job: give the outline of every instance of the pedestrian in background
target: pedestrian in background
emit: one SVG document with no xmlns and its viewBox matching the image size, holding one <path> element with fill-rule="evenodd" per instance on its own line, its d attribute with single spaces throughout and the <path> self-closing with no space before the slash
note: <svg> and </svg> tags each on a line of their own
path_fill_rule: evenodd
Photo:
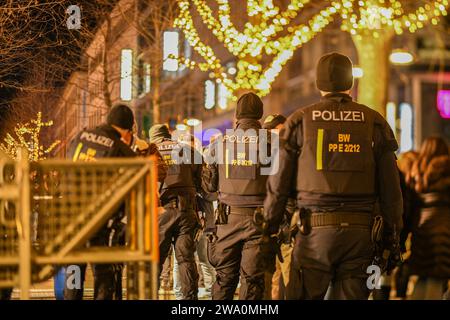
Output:
<svg viewBox="0 0 450 320">
<path fill-rule="evenodd" d="M 447 283 L 450 277 L 450 164 L 449 151 L 445 141 L 439 137 L 430 137 L 424 140 L 417 158 L 413 163 L 406 181 L 408 186 L 418 194 L 419 198 L 418 208 L 408 224 L 412 233 L 410 266 L 411 274 L 419 276 L 411 299 L 418 300 L 441 299 L 447 287 Z"/>
</svg>

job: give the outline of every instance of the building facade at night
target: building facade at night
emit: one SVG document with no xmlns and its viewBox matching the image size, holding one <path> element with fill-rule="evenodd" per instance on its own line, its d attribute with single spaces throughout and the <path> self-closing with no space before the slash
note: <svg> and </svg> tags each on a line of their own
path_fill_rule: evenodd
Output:
<svg viewBox="0 0 450 320">
<path fill-rule="evenodd" d="M 106 24 L 99 29 L 84 54 L 87 65 L 86 72 L 71 76 L 58 107 L 58 117 L 65 116 L 67 121 L 58 121 L 58 137 L 64 141 L 63 146 L 73 137 L 73 132 L 84 127 L 92 127 L 104 121 L 108 108 L 105 102 L 108 98 L 111 104 L 122 102 L 131 106 L 135 112 L 139 133 L 143 136 L 148 134 L 148 130 L 153 122 L 152 109 L 152 79 L 150 75 L 151 66 L 145 48 L 150 46 L 130 21 L 146 15 L 148 9 L 143 1 L 122 0 L 111 14 L 110 34 L 105 48 Z M 391 65 L 391 78 L 388 85 L 389 101 L 386 107 L 386 118 L 393 128 L 400 143 L 400 152 L 419 147 L 422 140 L 432 134 L 443 136 L 450 143 L 450 37 L 425 29 L 419 33 L 403 35 L 394 39 L 393 48 L 410 52 L 415 60 L 409 65 Z M 188 119 L 202 120 L 202 129 L 217 128 L 221 130 L 233 127 L 234 103 L 229 98 L 226 89 L 207 74 L 196 70 L 192 71 L 181 65 L 170 56 L 195 56 L 180 30 L 170 28 L 164 32 L 162 49 L 165 60 L 161 69 L 161 88 L 164 92 L 161 97 L 161 122 L 167 122 L 173 130 L 177 124 L 185 127 Z M 319 99 L 319 93 L 315 86 L 315 69 L 317 60 L 322 54 L 335 51 L 348 55 L 357 67 L 358 57 L 352 38 L 348 33 L 340 31 L 338 25 L 332 25 L 297 51 L 275 80 L 270 94 L 263 98 L 266 114 L 279 113 L 287 116 L 296 110 Z M 235 60 L 224 51 L 222 60 L 229 73 L 235 72 Z M 357 99 L 358 79 L 351 94 Z M 199 137 L 207 144 L 209 137 Z"/>
<path fill-rule="evenodd" d="M 70 142 L 81 129 L 87 126 L 86 120 L 88 120 L 86 106 L 86 95 L 87 91 L 85 90 L 86 74 L 82 72 L 75 72 L 70 77 L 62 93 L 57 106 L 55 109 L 54 117 L 55 129 L 54 127 L 56 137 L 63 137 L 60 143 L 55 150 L 56 155 L 60 157 L 64 157 L 67 151 Z"/>
</svg>

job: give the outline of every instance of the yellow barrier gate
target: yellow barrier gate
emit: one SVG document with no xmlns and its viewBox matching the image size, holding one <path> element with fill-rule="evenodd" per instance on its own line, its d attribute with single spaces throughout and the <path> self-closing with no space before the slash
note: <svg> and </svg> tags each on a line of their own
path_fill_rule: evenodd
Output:
<svg viewBox="0 0 450 320">
<path fill-rule="evenodd" d="M 53 275 L 58 265 L 93 263 L 127 263 L 127 299 L 156 299 L 158 287 L 157 274 L 159 254 L 158 249 L 157 194 L 157 168 L 155 159 L 100 159 L 95 162 L 74 162 L 67 160 L 45 160 L 29 164 L 26 154 L 22 153 L 17 162 L 0 155 L 0 287 L 20 287 L 21 299 L 29 299 L 29 291 L 31 283 L 47 280 Z M 119 208 L 125 209 L 126 233 L 126 245 L 86 247 L 89 239 L 114 217 Z"/>
</svg>

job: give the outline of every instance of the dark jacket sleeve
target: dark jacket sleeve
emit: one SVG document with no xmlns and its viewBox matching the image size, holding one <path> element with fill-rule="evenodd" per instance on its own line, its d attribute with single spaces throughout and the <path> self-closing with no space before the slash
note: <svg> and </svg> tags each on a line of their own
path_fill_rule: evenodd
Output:
<svg viewBox="0 0 450 320">
<path fill-rule="evenodd" d="M 148 155 L 152 155 L 156 156 L 157 160 L 158 174 L 158 182 L 163 183 L 167 175 L 168 166 L 167 165 L 161 155 L 156 144 L 150 142 L 148 152 L 147 150 Z"/>
<path fill-rule="evenodd" d="M 205 151 L 204 156 L 205 154 L 205 164 L 203 168 L 202 175 L 202 187 L 206 192 L 213 193 L 218 191 L 218 182 L 219 177 L 218 170 L 217 159 L 215 159 L 215 149 L 216 143 L 211 144 Z"/>
<path fill-rule="evenodd" d="M 297 159 L 302 147 L 302 137 L 301 114 L 295 114 L 286 121 L 286 129 L 283 137 L 284 143 L 280 146 L 278 154 L 275 154 L 274 161 L 278 161 L 278 169 L 267 179 L 267 193 L 264 205 L 264 219 L 269 225 L 269 232 L 276 232 L 283 218 L 286 208 L 287 201 L 292 192 L 292 187 L 295 186 L 295 181 L 297 169 Z"/>
<path fill-rule="evenodd" d="M 137 155 L 131 148 L 120 140 L 116 140 L 112 149 L 108 157 L 136 157 Z"/>
<path fill-rule="evenodd" d="M 403 215 L 403 204 L 399 173 L 396 161 L 395 151 L 397 150 L 398 146 L 397 142 L 393 133 L 387 122 L 379 115 L 375 121 L 374 136 L 374 150 L 376 166 L 377 189 L 379 200 L 380 209 L 384 220 L 385 231 L 389 236 L 395 231 L 398 236 L 403 226 L 402 213 Z"/>
</svg>

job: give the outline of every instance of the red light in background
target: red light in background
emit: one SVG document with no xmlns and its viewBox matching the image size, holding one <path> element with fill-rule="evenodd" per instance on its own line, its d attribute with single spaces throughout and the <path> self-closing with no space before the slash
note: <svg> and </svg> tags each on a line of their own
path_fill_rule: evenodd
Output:
<svg viewBox="0 0 450 320">
<path fill-rule="evenodd" d="M 445 119 L 450 119 L 450 90 L 439 90 L 437 94 L 437 107 L 441 117 Z"/>
</svg>

